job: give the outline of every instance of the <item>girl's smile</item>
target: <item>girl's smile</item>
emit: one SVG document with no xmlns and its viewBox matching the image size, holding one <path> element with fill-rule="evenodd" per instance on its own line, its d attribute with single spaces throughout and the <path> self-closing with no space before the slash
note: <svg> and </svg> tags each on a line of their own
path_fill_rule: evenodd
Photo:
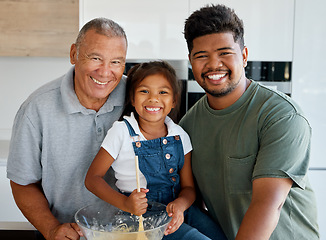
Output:
<svg viewBox="0 0 326 240">
<path fill-rule="evenodd" d="M 150 112 L 157 112 L 162 108 L 154 107 L 145 107 L 146 110 Z"/>
</svg>

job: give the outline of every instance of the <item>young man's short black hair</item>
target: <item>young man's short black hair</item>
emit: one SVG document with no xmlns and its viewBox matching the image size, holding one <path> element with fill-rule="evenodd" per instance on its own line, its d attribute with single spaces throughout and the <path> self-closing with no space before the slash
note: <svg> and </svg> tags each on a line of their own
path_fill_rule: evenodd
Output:
<svg viewBox="0 0 326 240">
<path fill-rule="evenodd" d="M 227 7 L 223 5 L 208 5 L 192 13 L 185 23 L 184 32 L 184 36 L 186 40 L 188 48 L 189 54 L 193 48 L 193 41 L 195 38 L 210 34 L 217 33 L 222 33 L 231 32 L 234 37 L 234 41 L 239 43 L 241 50 L 243 50 L 244 46 L 244 29 L 242 20 L 237 16 L 233 9 Z"/>
</svg>

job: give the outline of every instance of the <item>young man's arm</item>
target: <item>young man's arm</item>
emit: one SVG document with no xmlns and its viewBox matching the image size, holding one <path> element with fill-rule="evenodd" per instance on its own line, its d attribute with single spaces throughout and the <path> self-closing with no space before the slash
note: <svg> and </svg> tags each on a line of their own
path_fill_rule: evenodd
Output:
<svg viewBox="0 0 326 240">
<path fill-rule="evenodd" d="M 245 215 L 241 224 L 237 235 L 236 240 L 250 239 L 251 240 L 268 240 L 276 227 L 279 220 L 281 210 L 284 203 L 293 183 L 293 181 L 289 178 L 261 178 L 253 180 L 253 190 L 251 203 Z"/>
</svg>

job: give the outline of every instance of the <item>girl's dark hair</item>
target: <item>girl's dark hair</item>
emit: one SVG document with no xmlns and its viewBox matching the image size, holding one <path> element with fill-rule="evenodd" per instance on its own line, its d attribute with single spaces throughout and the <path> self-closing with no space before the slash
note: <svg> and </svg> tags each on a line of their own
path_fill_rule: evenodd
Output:
<svg viewBox="0 0 326 240">
<path fill-rule="evenodd" d="M 168 80 L 172 87 L 175 104 L 175 108 L 172 109 L 169 115 L 176 123 L 178 119 L 181 91 L 181 87 L 179 82 L 177 79 L 175 70 L 170 64 L 165 61 L 152 61 L 138 64 L 134 66 L 128 71 L 127 78 L 126 90 L 124 110 L 119 120 L 121 121 L 125 115 L 130 116 L 131 112 L 133 112 L 137 120 L 138 119 L 138 115 L 135 109 L 132 105 L 132 101 L 134 98 L 135 90 L 142 80 L 147 77 L 151 75 L 160 74 L 164 76 Z"/>
<path fill-rule="evenodd" d="M 184 36 L 186 40 L 188 48 L 189 53 L 191 53 L 193 46 L 193 41 L 195 38 L 210 34 L 232 32 L 234 39 L 234 41 L 239 43 L 241 50 L 243 50 L 244 46 L 244 29 L 242 20 L 237 16 L 234 10 L 223 5 L 208 5 L 192 13 L 185 23 L 184 32 Z"/>
</svg>

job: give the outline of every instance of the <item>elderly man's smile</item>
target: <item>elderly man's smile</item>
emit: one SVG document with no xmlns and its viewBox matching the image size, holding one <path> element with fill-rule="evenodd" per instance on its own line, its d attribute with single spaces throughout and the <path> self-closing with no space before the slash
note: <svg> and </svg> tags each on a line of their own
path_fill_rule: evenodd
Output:
<svg viewBox="0 0 326 240">
<path fill-rule="evenodd" d="M 105 82 L 101 82 L 91 76 L 89 77 L 97 84 L 101 85 L 105 85 L 110 81 Z"/>
</svg>

